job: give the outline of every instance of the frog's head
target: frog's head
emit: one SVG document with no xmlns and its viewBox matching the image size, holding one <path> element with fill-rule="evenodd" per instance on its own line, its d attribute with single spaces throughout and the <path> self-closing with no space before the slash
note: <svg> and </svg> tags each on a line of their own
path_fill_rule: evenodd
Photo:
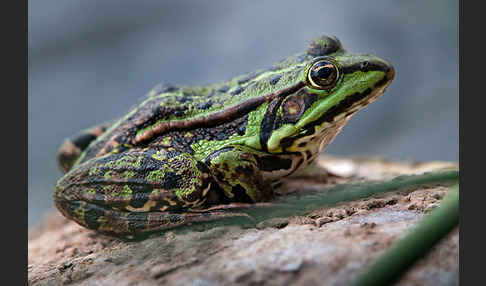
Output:
<svg viewBox="0 0 486 286">
<path fill-rule="evenodd" d="M 321 36 L 313 41 L 305 53 L 298 56 L 292 72 L 295 76 L 292 86 L 283 94 L 274 98 L 269 104 L 260 134 L 260 142 L 263 148 L 273 153 L 310 151 L 319 152 L 329 144 L 352 115 L 381 96 L 394 77 L 394 69 L 391 64 L 374 56 L 366 54 L 352 54 L 344 51 L 338 39 L 331 37 Z"/>
</svg>

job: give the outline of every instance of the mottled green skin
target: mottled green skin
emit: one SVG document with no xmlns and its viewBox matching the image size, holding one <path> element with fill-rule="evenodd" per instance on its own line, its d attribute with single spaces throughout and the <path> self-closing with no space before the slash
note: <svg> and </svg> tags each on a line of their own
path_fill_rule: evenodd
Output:
<svg viewBox="0 0 486 286">
<path fill-rule="evenodd" d="M 346 53 L 337 39 L 323 36 L 313 40 L 305 52 L 288 58 L 273 67 L 237 77 L 227 82 L 201 87 L 179 87 L 161 84 L 150 91 L 146 99 L 121 119 L 97 129 L 90 129 L 65 142 L 60 151 L 59 162 L 62 169 L 68 171 L 55 186 L 54 199 L 59 210 L 67 217 L 86 227 L 107 233 L 124 234 L 140 234 L 195 221 L 209 220 L 226 215 L 221 209 L 216 211 L 214 206 L 237 202 L 250 203 L 271 200 L 273 193 L 272 184 L 306 166 L 329 144 L 353 114 L 380 96 L 394 77 L 393 66 L 373 56 Z M 310 84 L 307 76 L 313 63 L 322 57 L 338 66 L 339 78 L 329 89 L 318 89 Z"/>
</svg>

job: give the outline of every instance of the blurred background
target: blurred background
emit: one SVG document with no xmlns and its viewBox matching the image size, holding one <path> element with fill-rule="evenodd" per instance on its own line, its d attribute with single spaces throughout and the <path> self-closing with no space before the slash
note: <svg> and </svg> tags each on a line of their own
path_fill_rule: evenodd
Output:
<svg viewBox="0 0 486 286">
<path fill-rule="evenodd" d="M 453 0 L 373 1 L 192 1 L 96 0 L 68 1 L 45 0 L 28 2 L 28 215 L 29 227 L 38 223 L 46 211 L 54 208 L 52 197 L 53 186 L 62 173 L 57 169 L 56 157 L 57 149 L 64 139 L 82 129 L 123 115 L 158 82 L 193 85 L 203 85 L 230 79 L 234 76 L 266 67 L 292 54 L 303 51 L 313 38 L 322 34 L 336 35 L 348 51 L 374 54 L 391 62 L 396 68 L 396 77 L 385 96 L 356 115 L 347 125 L 327 150 L 327 154 L 344 155 L 381 155 L 392 159 L 417 161 L 436 160 L 458 161 L 458 2 Z"/>
</svg>

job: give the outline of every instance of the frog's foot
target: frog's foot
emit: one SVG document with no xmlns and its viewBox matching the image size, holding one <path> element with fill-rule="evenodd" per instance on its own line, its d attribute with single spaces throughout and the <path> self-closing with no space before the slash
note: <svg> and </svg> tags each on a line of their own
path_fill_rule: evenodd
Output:
<svg viewBox="0 0 486 286">
<path fill-rule="evenodd" d="M 249 215 L 242 213 L 230 212 L 223 210 L 205 210 L 196 212 L 192 211 L 184 212 L 180 213 L 156 211 L 152 212 L 131 212 L 123 211 L 113 208 L 109 208 L 94 204 L 82 201 L 57 201 L 56 204 L 65 204 L 60 207 L 65 216 L 69 217 L 82 226 L 95 230 L 101 233 L 109 234 L 119 236 L 138 236 L 168 229 L 184 225 L 191 223 L 215 221 L 223 218 L 236 217 L 245 217 L 251 219 Z"/>
<path fill-rule="evenodd" d="M 207 202 L 209 196 L 214 194 L 211 186 L 215 184 L 206 166 L 196 160 L 189 154 L 178 151 L 172 148 L 157 148 L 134 148 L 119 154 L 108 154 L 102 157 L 91 159 L 79 165 L 58 181 L 54 191 L 54 200 L 58 209 L 68 218 L 76 221 L 83 226 L 102 232 L 123 233 L 142 233 L 179 225 L 189 221 L 203 220 L 208 217 L 197 214 L 184 214 L 189 209 L 199 209 L 209 205 L 214 205 L 213 201 Z"/>
<path fill-rule="evenodd" d="M 86 129 L 81 131 L 77 134 L 65 140 L 59 149 L 57 158 L 58 162 L 59 168 L 65 173 L 70 170 L 73 165 L 82 153 L 89 145 L 93 141 L 106 131 L 114 122 L 108 122 L 103 124 Z"/>
<path fill-rule="evenodd" d="M 212 176 L 225 193 L 231 202 L 240 202 L 249 203 L 267 201 L 274 197 L 273 189 L 270 183 L 264 179 L 262 171 L 259 167 L 257 159 L 261 152 L 242 146 L 229 146 L 213 152 L 205 161 L 211 172 Z"/>
<path fill-rule="evenodd" d="M 318 183 L 337 183 L 346 181 L 351 177 L 347 176 L 338 174 L 331 171 L 330 170 L 315 163 L 314 163 L 309 166 L 301 171 L 298 172 L 289 177 L 289 179 L 304 179 L 308 181 L 312 181 Z"/>
</svg>

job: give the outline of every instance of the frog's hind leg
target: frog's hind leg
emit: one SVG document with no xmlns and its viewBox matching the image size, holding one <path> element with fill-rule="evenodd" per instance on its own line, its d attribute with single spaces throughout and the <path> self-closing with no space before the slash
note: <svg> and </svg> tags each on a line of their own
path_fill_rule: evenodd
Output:
<svg viewBox="0 0 486 286">
<path fill-rule="evenodd" d="M 242 216 L 250 217 L 243 213 L 235 213 L 223 211 L 211 210 L 200 212 L 187 212 L 179 213 L 155 211 L 151 212 L 129 212 L 116 209 L 111 209 L 95 204 L 82 201 L 75 201 L 67 203 L 60 208 L 66 216 L 74 218 L 74 221 L 83 226 L 103 233 L 120 236 L 133 236 L 135 237 L 184 225 L 191 223 L 215 221 L 222 218 Z"/>
<path fill-rule="evenodd" d="M 114 122 L 106 122 L 106 123 L 89 128 L 83 130 L 71 137 L 66 139 L 65 140 L 59 149 L 57 158 L 59 167 L 64 173 L 70 170 L 75 162 L 79 157 L 82 152 L 89 146 L 89 144 L 97 138 L 107 130 Z"/>
<path fill-rule="evenodd" d="M 152 146 L 145 148 L 133 148 L 121 153 L 115 153 L 91 159 L 78 165 L 57 182 L 54 192 L 54 202 L 63 215 L 86 227 L 103 232 L 110 232 L 122 234 L 141 233 L 153 231 L 183 224 L 190 221 L 199 221 L 230 214 L 224 211 L 191 212 L 195 209 L 203 209 L 219 202 L 221 196 L 207 166 L 194 158 L 191 154 L 177 150 L 171 147 Z"/>
</svg>

